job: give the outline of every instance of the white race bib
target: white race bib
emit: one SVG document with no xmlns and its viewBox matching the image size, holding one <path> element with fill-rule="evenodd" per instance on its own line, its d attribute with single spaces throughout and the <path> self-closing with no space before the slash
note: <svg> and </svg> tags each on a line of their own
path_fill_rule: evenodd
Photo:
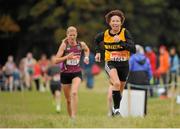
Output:
<svg viewBox="0 0 180 129">
<path fill-rule="evenodd" d="M 79 60 L 75 59 L 70 59 L 72 60 L 67 60 L 66 63 L 68 65 L 78 65 L 79 64 Z"/>
<path fill-rule="evenodd" d="M 60 76 L 61 75 L 57 74 L 53 76 L 53 81 L 60 81 Z"/>
<path fill-rule="evenodd" d="M 66 62 L 67 65 L 71 65 L 74 66 L 79 64 L 80 60 L 80 56 L 74 56 L 73 59 L 68 59 Z"/>
</svg>

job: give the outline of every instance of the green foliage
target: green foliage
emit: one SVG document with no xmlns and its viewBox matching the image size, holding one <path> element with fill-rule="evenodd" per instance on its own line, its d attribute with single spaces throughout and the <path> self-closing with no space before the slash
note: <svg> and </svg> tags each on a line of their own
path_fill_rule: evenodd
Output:
<svg viewBox="0 0 180 129">
<path fill-rule="evenodd" d="M 150 45 L 156 46 L 162 43 L 169 45 L 174 44 L 178 45 L 180 34 L 180 17 L 179 13 L 180 13 L 178 1 L 164 0 L 42 0 L 36 1 L 28 0 L 25 2 L 20 2 L 14 9 L 10 8 L 8 11 L 4 10 L 2 5 L 0 11 L 4 15 L 6 11 L 9 15 L 13 14 L 13 20 L 17 21 L 17 25 L 20 25 L 22 35 L 27 35 L 22 37 L 18 40 L 23 42 L 24 38 L 32 39 L 33 35 L 31 34 L 37 34 L 40 40 L 44 41 L 44 37 L 49 37 L 52 41 L 52 43 L 58 43 L 62 40 L 61 38 L 65 37 L 65 32 L 68 26 L 73 25 L 77 27 L 79 32 L 79 40 L 85 40 L 88 44 L 92 48 L 94 37 L 98 32 L 104 31 L 107 27 L 104 16 L 109 11 L 113 9 L 121 9 L 125 14 L 126 18 L 124 26 L 131 32 L 134 38 L 135 42 L 145 45 Z M 4 24 L 0 26 L 3 28 Z"/>
<path fill-rule="evenodd" d="M 53 14 L 51 14 L 55 17 L 61 16 L 65 14 L 65 11 L 63 7 L 59 6 L 60 7 L 56 7 L 53 11 Z"/>
<path fill-rule="evenodd" d="M 40 1 L 32 7 L 31 12 L 30 10 L 30 15 L 34 17 L 37 17 L 42 14 L 49 9 L 49 6 L 55 3 L 55 0 L 42 0 Z"/>
<path fill-rule="evenodd" d="M 53 27 L 54 26 L 58 25 L 58 19 L 57 19 L 52 15 L 49 16 L 43 19 L 42 23 L 42 27 L 49 28 Z"/>
<path fill-rule="evenodd" d="M 57 28 L 54 33 L 54 37 L 56 42 L 58 43 L 62 42 L 60 41 L 65 38 L 66 32 L 63 28 Z"/>
</svg>

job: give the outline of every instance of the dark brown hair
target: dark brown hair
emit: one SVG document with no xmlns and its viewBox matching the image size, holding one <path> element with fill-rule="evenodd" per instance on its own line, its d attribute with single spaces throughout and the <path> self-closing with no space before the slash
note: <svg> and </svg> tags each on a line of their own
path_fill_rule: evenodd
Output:
<svg viewBox="0 0 180 129">
<path fill-rule="evenodd" d="M 120 10 L 113 10 L 109 12 L 105 15 L 106 23 L 107 21 L 108 25 L 111 19 L 111 17 L 116 15 L 120 17 L 121 18 L 121 22 L 123 25 L 125 18 L 124 13 Z"/>
</svg>

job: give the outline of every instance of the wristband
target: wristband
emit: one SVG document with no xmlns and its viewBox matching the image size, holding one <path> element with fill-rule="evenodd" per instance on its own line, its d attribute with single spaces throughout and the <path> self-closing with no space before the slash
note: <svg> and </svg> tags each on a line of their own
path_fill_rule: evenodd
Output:
<svg viewBox="0 0 180 129">
<path fill-rule="evenodd" d="M 89 57 L 87 56 L 85 56 L 84 59 L 89 60 Z"/>
</svg>

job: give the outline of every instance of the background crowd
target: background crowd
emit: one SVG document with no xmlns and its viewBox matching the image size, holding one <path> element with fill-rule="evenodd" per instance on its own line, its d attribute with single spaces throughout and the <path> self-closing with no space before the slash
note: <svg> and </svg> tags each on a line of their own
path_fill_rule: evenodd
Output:
<svg viewBox="0 0 180 129">
<path fill-rule="evenodd" d="M 178 84 L 178 80 L 180 68 L 180 60 L 175 47 L 166 48 L 166 46 L 160 46 L 159 49 L 148 46 L 142 47 L 137 45 L 136 49 L 136 54 L 131 55 L 130 62 L 130 73 L 128 81 L 130 83 L 140 85 L 149 85 L 151 90 L 150 91 L 150 96 L 153 96 L 153 92 L 154 86 L 160 84 L 164 88 L 163 95 L 166 96 L 169 88 L 170 84 L 174 83 L 174 87 L 177 88 Z M 38 91 L 47 91 L 49 88 L 49 79 L 51 75 L 48 74 L 48 70 L 53 63 L 47 56 L 45 53 L 41 55 L 40 59 L 35 59 L 32 53 L 28 52 L 26 56 L 19 61 L 21 62 L 15 63 L 13 55 L 9 55 L 5 64 L 0 66 L 0 91 L 7 91 L 11 92 L 16 91 L 20 91 L 36 89 Z M 93 89 L 94 85 L 94 75 L 98 74 L 100 70 L 97 64 L 96 65 L 94 59 L 94 55 L 92 52 L 90 55 L 90 62 L 88 65 L 81 63 L 84 75 L 84 80 L 86 80 L 86 84 L 88 89 Z"/>
</svg>

